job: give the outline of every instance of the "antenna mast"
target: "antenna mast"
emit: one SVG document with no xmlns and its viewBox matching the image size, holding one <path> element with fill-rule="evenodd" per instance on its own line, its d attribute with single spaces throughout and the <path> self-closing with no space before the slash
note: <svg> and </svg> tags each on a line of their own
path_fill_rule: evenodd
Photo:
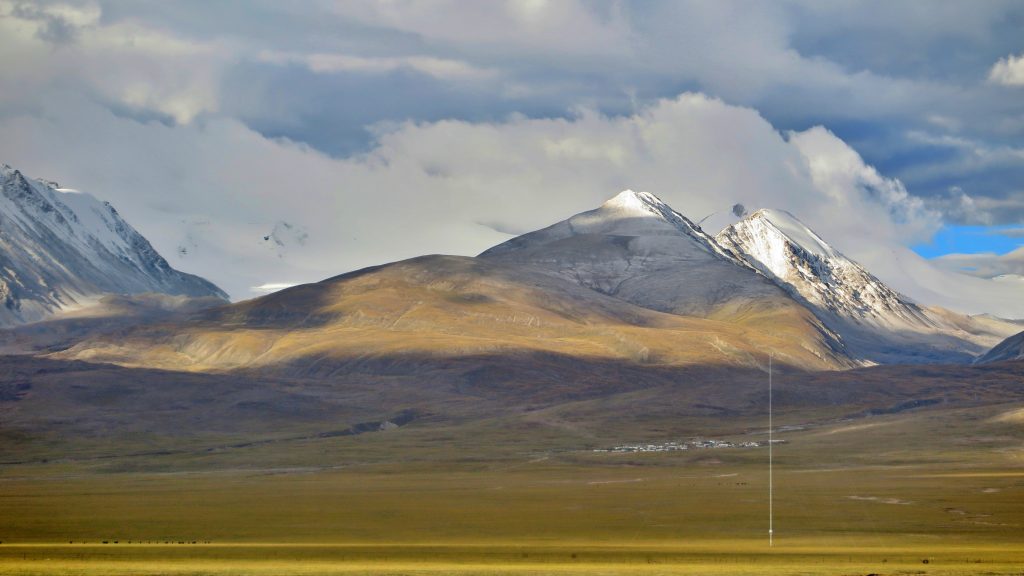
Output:
<svg viewBox="0 0 1024 576">
<path fill-rule="evenodd" d="M 773 353 L 769 353 L 769 377 L 768 381 L 769 401 L 769 499 L 769 528 L 768 532 L 769 538 L 769 546 L 773 548 L 773 440 L 772 403 L 772 367 Z"/>
</svg>

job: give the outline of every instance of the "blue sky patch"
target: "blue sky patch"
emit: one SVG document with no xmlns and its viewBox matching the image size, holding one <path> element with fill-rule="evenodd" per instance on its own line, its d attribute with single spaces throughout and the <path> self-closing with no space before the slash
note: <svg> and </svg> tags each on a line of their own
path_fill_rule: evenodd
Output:
<svg viewBox="0 0 1024 576">
<path fill-rule="evenodd" d="M 933 258 L 947 254 L 958 253 L 968 254 L 979 253 L 989 253 L 1004 254 L 1024 245 L 1024 226 L 1018 225 L 994 226 L 972 226 L 959 225 L 945 227 L 938 232 L 930 243 L 914 246 L 913 250 L 925 258 Z"/>
</svg>

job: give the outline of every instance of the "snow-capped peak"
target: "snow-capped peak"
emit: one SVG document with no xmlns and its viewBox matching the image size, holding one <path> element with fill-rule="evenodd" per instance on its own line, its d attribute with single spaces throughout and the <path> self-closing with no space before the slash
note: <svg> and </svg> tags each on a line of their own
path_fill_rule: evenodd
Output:
<svg viewBox="0 0 1024 576">
<path fill-rule="evenodd" d="M 649 192 L 626 189 L 605 202 L 597 209 L 574 216 L 569 222 L 580 231 L 600 229 L 602 233 L 615 232 L 625 234 L 648 234 L 657 233 L 682 234 L 689 237 L 705 250 L 734 263 L 747 266 L 725 251 L 707 234 L 696 224 L 675 210 L 657 196 Z"/>
<path fill-rule="evenodd" d="M 638 192 L 627 189 L 614 196 L 602 204 L 601 208 L 620 212 L 628 215 L 645 216 L 655 216 L 664 217 L 665 214 L 674 212 L 669 206 L 654 194 L 647 192 Z"/>
<path fill-rule="evenodd" d="M 534 248 L 571 237 L 586 236 L 601 236 L 623 240 L 633 239 L 650 249 L 651 243 L 675 243 L 670 251 L 664 245 L 656 250 L 666 249 L 665 255 L 675 259 L 686 259 L 699 258 L 698 254 L 725 261 L 749 270 L 751 266 L 726 251 L 698 226 L 652 193 L 627 189 L 615 195 L 595 209 L 580 213 L 546 228 L 520 236 L 486 250 L 480 256 L 493 257 Z"/>
<path fill-rule="evenodd" d="M 822 314 L 863 324 L 892 328 L 906 324 L 931 325 L 920 307 L 890 288 L 858 264 L 847 258 L 794 216 L 783 210 L 762 209 L 720 232 L 715 238 L 723 248 L 755 267 L 795 296 L 804 300 Z"/>
<path fill-rule="evenodd" d="M 788 211 L 776 209 L 761 209 L 748 216 L 748 219 L 755 219 L 764 220 L 792 242 L 801 247 L 805 250 L 820 257 L 829 258 L 845 258 L 814 232 Z"/>
</svg>

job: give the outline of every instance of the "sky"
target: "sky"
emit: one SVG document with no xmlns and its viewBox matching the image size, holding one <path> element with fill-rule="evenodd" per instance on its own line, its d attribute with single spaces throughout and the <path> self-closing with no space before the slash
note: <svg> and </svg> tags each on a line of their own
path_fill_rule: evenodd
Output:
<svg viewBox="0 0 1024 576">
<path fill-rule="evenodd" d="M 0 2 L 0 162 L 110 201 L 176 268 L 206 276 L 240 300 L 284 286 L 425 253 L 474 254 L 511 237 L 597 206 L 624 188 L 650 191 L 714 233 L 729 222 L 732 204 L 787 209 L 888 283 L 923 303 L 1024 318 L 1024 138 L 1024 4 L 1017 2 L 742 2 L 518 0 L 498 1 L 396 0 L 325 2 Z"/>
</svg>

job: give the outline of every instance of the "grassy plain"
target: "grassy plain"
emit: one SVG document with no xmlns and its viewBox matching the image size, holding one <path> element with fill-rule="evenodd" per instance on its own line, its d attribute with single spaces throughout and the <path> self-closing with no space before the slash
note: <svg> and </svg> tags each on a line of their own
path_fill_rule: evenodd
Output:
<svg viewBox="0 0 1024 576">
<path fill-rule="evenodd" d="M 427 459 L 415 458 L 418 444 L 437 444 L 446 432 L 413 426 L 385 433 L 250 447 L 232 468 L 228 459 L 206 468 L 177 454 L 139 456 L 121 464 L 69 461 L 6 466 L 0 472 L 0 574 L 574 574 L 1021 574 L 1024 570 L 1024 426 L 998 417 L 1020 407 L 990 405 L 953 410 L 930 409 L 802 427 L 782 432 L 776 450 L 775 547 L 768 548 L 766 448 L 723 448 L 661 453 L 607 453 L 565 448 L 532 452 L 526 432 L 519 452 L 488 452 L 500 442 L 501 425 L 458 436 L 477 440 Z M 254 467 L 252 462 L 274 462 L 269 452 L 290 453 L 306 466 Z M 391 456 L 381 461 L 369 457 L 378 450 Z"/>
<path fill-rule="evenodd" d="M 985 367 L 888 367 L 828 373 L 777 372 L 775 421 L 784 444 L 776 445 L 775 547 L 767 548 L 767 447 L 725 448 L 649 453 L 596 452 L 623 443 L 655 443 L 704 437 L 735 442 L 765 440 L 765 374 L 755 370 L 688 370 L 511 357 L 502 361 L 433 360 L 412 373 L 360 373 L 309 380 L 250 377 L 244 374 L 185 374 L 9 356 L 0 362 L 0 575 L 315 574 L 1021 574 L 1024 570 L 1024 425 L 1018 415 L 1024 404 L 1024 380 L 1020 364 Z M 403 426 L 345 434 L 354 425 L 388 418 L 412 408 L 421 415 Z"/>
</svg>

